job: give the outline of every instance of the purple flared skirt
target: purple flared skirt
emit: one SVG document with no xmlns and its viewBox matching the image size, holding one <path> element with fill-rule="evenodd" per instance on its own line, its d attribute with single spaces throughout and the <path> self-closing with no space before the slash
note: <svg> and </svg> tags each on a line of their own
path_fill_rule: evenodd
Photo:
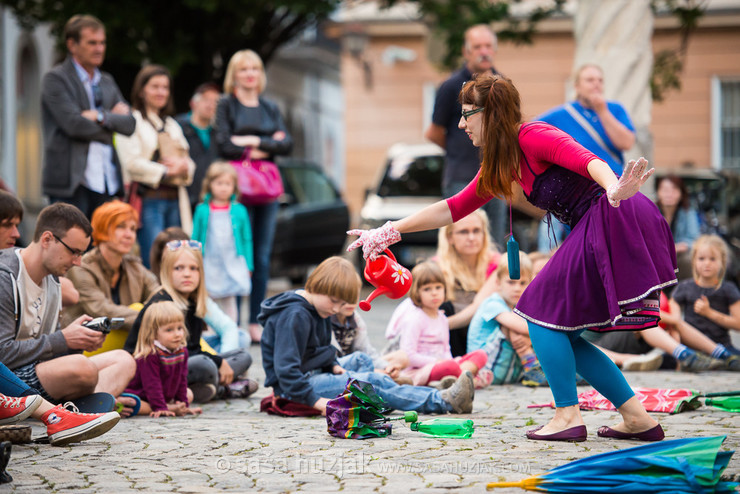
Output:
<svg viewBox="0 0 740 494">
<path fill-rule="evenodd" d="M 658 296 L 661 289 L 676 283 L 677 264 L 674 241 L 669 226 L 652 201 L 640 192 L 613 209 L 604 194 L 598 197 L 545 266 L 526 289 L 514 311 L 533 323 L 555 330 L 570 331 L 585 329 L 600 331 L 645 329 L 656 325 L 659 318 Z"/>
</svg>

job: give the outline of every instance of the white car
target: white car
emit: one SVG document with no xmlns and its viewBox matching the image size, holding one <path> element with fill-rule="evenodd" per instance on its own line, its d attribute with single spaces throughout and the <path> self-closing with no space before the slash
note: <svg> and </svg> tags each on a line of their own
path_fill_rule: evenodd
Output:
<svg viewBox="0 0 740 494">
<path fill-rule="evenodd" d="M 387 154 L 386 166 L 382 170 L 374 186 L 367 190 L 365 202 L 360 214 L 361 228 L 366 229 L 379 227 L 389 220 L 396 220 L 409 215 L 437 201 L 442 198 L 441 183 L 444 164 L 444 150 L 433 143 L 417 144 L 407 144 L 399 143 L 390 147 Z M 411 267 L 420 260 L 434 255 L 437 242 L 437 230 L 403 235 L 402 241 L 391 248 L 401 265 Z"/>
</svg>

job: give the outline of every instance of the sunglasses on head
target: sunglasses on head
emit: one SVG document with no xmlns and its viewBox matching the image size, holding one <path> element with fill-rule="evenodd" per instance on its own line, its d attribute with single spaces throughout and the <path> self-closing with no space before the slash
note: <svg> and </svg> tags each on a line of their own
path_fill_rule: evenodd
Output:
<svg viewBox="0 0 740 494">
<path fill-rule="evenodd" d="M 201 250 L 202 246 L 201 242 L 193 240 L 174 240 L 167 242 L 166 247 L 171 251 L 177 250 L 182 247 L 186 247 L 195 250 Z"/>
</svg>

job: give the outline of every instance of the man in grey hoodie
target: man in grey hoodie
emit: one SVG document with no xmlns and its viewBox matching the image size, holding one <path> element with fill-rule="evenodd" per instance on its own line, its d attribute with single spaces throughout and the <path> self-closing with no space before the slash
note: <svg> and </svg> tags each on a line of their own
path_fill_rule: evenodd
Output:
<svg viewBox="0 0 740 494">
<path fill-rule="evenodd" d="M 80 259 L 89 245 L 92 229 L 85 215 L 77 207 L 64 203 L 57 203 L 43 209 L 39 215 L 32 243 L 24 249 L 0 249 L 0 360 L 22 380 L 49 401 L 56 402 L 77 398 L 95 392 L 106 392 L 118 396 L 133 377 L 136 369 L 135 362 L 129 354 L 121 350 L 108 352 L 89 358 L 82 355 L 81 351 L 94 351 L 102 346 L 105 335 L 82 325 L 92 319 L 85 314 L 63 329 L 58 329 L 58 319 L 61 308 L 61 290 L 59 280 L 71 266 L 80 264 Z"/>
</svg>

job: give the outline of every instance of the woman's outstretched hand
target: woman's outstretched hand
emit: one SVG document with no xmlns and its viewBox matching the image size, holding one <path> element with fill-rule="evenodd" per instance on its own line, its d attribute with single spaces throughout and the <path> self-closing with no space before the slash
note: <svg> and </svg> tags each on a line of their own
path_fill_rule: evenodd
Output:
<svg viewBox="0 0 740 494">
<path fill-rule="evenodd" d="M 646 171 L 648 164 L 647 160 L 642 157 L 636 161 L 631 159 L 625 168 L 624 172 L 617 182 L 611 185 L 607 189 L 606 194 L 610 204 L 614 207 L 619 207 L 621 201 L 629 198 L 636 194 L 639 189 L 652 174 L 656 170 L 652 168 Z"/>
<path fill-rule="evenodd" d="M 383 252 L 387 247 L 401 240 L 401 235 L 394 227 L 390 220 L 381 227 L 369 230 L 354 229 L 347 232 L 348 235 L 357 235 L 360 237 L 347 247 L 347 251 L 351 251 L 362 245 L 364 259 L 375 260 L 379 254 Z"/>
</svg>

